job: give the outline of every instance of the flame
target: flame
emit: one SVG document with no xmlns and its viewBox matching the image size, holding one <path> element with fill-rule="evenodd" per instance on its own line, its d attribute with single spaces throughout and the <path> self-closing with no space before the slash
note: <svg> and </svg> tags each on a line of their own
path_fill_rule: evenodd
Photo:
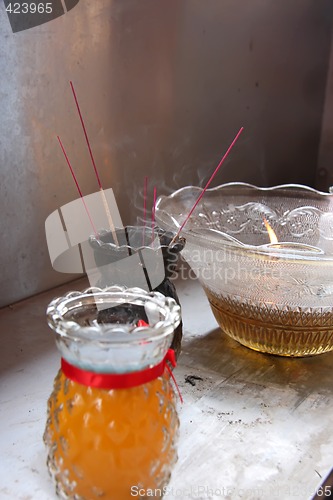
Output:
<svg viewBox="0 0 333 500">
<path fill-rule="evenodd" d="M 270 243 L 274 244 L 278 243 L 278 239 L 274 231 L 271 227 L 266 218 L 264 216 L 264 223 L 270 239 Z"/>
</svg>

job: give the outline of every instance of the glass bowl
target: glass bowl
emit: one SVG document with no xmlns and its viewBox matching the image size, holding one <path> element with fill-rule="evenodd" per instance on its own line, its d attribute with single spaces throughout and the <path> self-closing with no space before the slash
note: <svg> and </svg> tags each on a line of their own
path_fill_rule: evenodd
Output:
<svg viewBox="0 0 333 500">
<path fill-rule="evenodd" d="M 300 185 L 290 184 L 267 188 L 262 188 L 243 183 L 229 183 L 207 190 L 181 234 L 187 239 L 182 254 L 199 279 L 207 295 L 213 312 L 222 330 L 243 345 L 262 352 L 288 356 L 307 356 L 333 350 L 333 194 L 325 193 Z M 176 233 L 201 193 L 201 188 L 189 186 L 179 190 L 167 197 L 163 196 L 158 199 L 156 207 L 156 220 L 163 229 Z"/>
</svg>

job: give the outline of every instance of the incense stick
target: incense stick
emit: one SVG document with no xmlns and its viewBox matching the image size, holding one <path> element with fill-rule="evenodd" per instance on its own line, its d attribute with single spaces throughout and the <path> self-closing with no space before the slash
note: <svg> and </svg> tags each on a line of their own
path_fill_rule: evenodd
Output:
<svg viewBox="0 0 333 500">
<path fill-rule="evenodd" d="M 152 217 L 152 244 L 154 240 L 154 233 L 155 219 L 156 201 L 156 186 L 154 186 L 153 197 Z"/>
<path fill-rule="evenodd" d="M 144 183 L 144 191 L 143 195 L 144 199 L 143 201 L 144 217 L 143 238 L 143 247 L 145 244 L 145 239 L 146 225 L 147 207 L 147 194 L 148 182 L 148 178 L 149 177 L 145 176 Z"/>
<path fill-rule="evenodd" d="M 83 118 L 77 97 L 72 81 L 70 81 L 70 84 L 78 112 L 81 123 L 85 137 L 90 156 L 95 173 L 100 190 L 102 197 L 102 199 L 111 231 L 113 236 L 114 241 L 118 246 L 119 244 L 111 214 L 109 209 L 107 201 L 100 179 L 97 169 L 93 154 Z"/>
<path fill-rule="evenodd" d="M 83 130 L 85 137 L 90 156 L 96 176 L 99 187 L 102 191 L 102 185 L 100 179 L 95 162 L 93 155 L 88 137 L 86 130 L 85 124 L 83 119 L 78 101 L 74 87 L 72 81 L 70 81 L 70 84 L 74 98 L 78 112 Z"/>
<path fill-rule="evenodd" d="M 86 204 L 81 190 L 76 177 L 68 156 L 63 145 L 61 140 L 59 136 L 57 136 L 57 138 L 70 170 L 75 183 L 78 191 L 81 198 L 86 211 L 91 224 L 95 234 L 95 236 L 97 236 L 97 232 L 94 225 L 90 214 L 88 208 Z"/>
<path fill-rule="evenodd" d="M 224 155 L 220 161 L 218 165 L 209 179 L 203 190 L 200 194 L 198 198 L 190 211 L 188 215 L 178 230 L 176 234 L 168 246 L 174 245 L 173 244 L 179 235 L 190 218 L 195 209 L 205 193 L 214 178 L 218 172 L 220 168 L 228 156 L 243 130 L 244 130 L 244 127 L 241 127 Z"/>
</svg>

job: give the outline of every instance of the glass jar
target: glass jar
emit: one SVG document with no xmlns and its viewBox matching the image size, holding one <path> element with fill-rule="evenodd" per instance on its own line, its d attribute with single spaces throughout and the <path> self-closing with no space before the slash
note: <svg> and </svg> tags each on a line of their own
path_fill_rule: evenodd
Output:
<svg viewBox="0 0 333 500">
<path fill-rule="evenodd" d="M 61 368 L 55 379 L 53 391 L 48 402 L 48 416 L 44 437 L 48 450 L 47 465 L 56 485 L 57 492 L 62 498 L 85 499 L 103 498 L 120 500 L 130 498 L 137 492 L 160 498 L 169 480 L 172 468 L 177 458 L 175 447 L 179 424 L 168 366 L 168 360 L 175 364 L 170 348 L 174 330 L 180 322 L 180 309 L 174 300 L 155 292 L 146 292 L 137 288 L 126 289 L 117 285 L 105 289 L 91 288 L 83 292 L 72 292 L 51 302 L 47 310 L 48 325 L 56 332 L 56 344 L 62 355 Z M 99 323 L 96 318 L 101 310 L 114 308 L 114 316 L 108 315 L 108 323 Z"/>
</svg>

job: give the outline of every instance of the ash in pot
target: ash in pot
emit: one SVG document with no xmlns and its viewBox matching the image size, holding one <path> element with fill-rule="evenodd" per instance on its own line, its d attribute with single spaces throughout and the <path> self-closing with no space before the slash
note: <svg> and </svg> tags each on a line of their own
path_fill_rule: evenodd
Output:
<svg viewBox="0 0 333 500">
<path fill-rule="evenodd" d="M 98 312 L 97 319 L 98 323 L 104 323 L 131 324 L 136 327 L 140 320 L 148 324 L 148 318 L 146 314 L 145 309 L 143 306 L 136 305 L 128 303 L 125 303 L 120 305 L 105 309 Z"/>
</svg>

